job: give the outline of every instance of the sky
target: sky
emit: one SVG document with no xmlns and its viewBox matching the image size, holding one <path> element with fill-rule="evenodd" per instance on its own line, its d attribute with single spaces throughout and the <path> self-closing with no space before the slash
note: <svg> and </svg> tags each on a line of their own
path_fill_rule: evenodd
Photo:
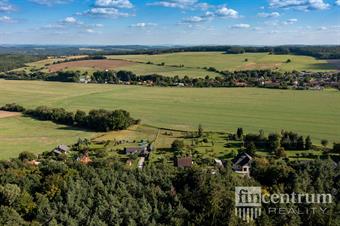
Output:
<svg viewBox="0 0 340 226">
<path fill-rule="evenodd" d="M 0 0 L 0 44 L 64 44 L 73 45 L 77 44 L 86 45 L 208 45 L 272 45 L 295 44 L 340 44 L 340 0 L 220 0 Z"/>
</svg>

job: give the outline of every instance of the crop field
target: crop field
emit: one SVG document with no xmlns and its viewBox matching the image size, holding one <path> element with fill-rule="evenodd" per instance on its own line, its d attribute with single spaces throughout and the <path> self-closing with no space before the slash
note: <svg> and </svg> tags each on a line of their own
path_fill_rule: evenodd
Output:
<svg viewBox="0 0 340 226">
<path fill-rule="evenodd" d="M 159 127 L 186 130 L 195 130 L 200 122 L 206 131 L 234 131 L 239 127 L 243 127 L 246 132 L 258 132 L 261 128 L 266 132 L 279 132 L 283 129 L 295 131 L 305 135 L 311 135 L 314 140 L 327 139 L 331 142 L 340 140 L 340 92 L 335 90 L 313 91 L 276 90 L 253 88 L 173 88 L 154 87 L 126 86 L 87 84 L 74 84 L 32 81 L 10 81 L 0 80 L 0 105 L 15 102 L 26 107 L 35 107 L 41 105 L 47 105 L 53 107 L 63 107 L 69 110 L 88 110 L 96 108 L 113 109 L 126 109 L 136 118 L 140 118 L 143 124 Z"/>
<path fill-rule="evenodd" d="M 206 68 L 213 67 L 219 70 L 227 70 L 231 71 L 238 70 L 267 69 L 286 71 L 298 70 L 303 71 L 327 71 L 340 69 L 337 61 L 318 60 L 312 57 L 289 55 L 270 55 L 266 53 L 225 54 L 222 52 L 187 52 L 181 53 L 150 55 L 117 55 L 107 56 L 108 60 L 85 60 L 55 64 L 52 63 L 68 59 L 84 58 L 84 55 L 43 60 L 27 64 L 27 66 L 16 70 L 33 71 L 39 70 L 46 72 L 54 72 L 63 70 L 78 71 L 85 73 L 91 74 L 95 71 L 108 69 L 113 70 L 126 70 L 131 71 L 139 75 L 158 74 L 165 76 L 177 76 L 182 77 L 186 76 L 203 78 L 207 76 L 213 77 L 220 76 L 220 74 L 206 70 Z M 291 62 L 287 63 L 288 58 Z"/>
<path fill-rule="evenodd" d="M 100 70 L 113 70 L 117 68 L 132 65 L 136 64 L 135 63 L 123 60 L 82 60 L 80 61 L 74 61 L 56 64 L 55 64 L 48 66 L 49 73 L 50 72 L 54 72 L 61 71 L 69 69 L 78 68 L 84 68 L 83 70 L 89 69 Z"/>
<path fill-rule="evenodd" d="M 234 54 L 225 54 L 222 52 L 186 52 L 182 53 L 163 54 L 155 55 L 133 55 L 107 56 L 112 59 L 123 59 L 138 62 L 150 62 L 157 64 L 165 63 L 166 66 L 182 65 L 186 68 L 195 68 L 214 67 L 219 70 L 227 70 L 231 71 L 238 70 L 265 69 L 269 69 L 285 71 L 299 70 L 314 71 L 336 70 L 335 65 L 329 63 L 325 60 L 318 60 L 312 57 L 289 55 L 270 55 L 267 53 L 256 53 Z M 287 63 L 288 58 L 292 62 Z"/>
</svg>

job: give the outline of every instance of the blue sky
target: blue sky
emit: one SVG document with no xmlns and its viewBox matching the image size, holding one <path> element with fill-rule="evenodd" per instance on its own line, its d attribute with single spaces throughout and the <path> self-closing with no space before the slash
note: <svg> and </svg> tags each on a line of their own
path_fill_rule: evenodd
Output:
<svg viewBox="0 0 340 226">
<path fill-rule="evenodd" d="M 92 45 L 123 44 L 172 45 L 176 44 L 185 45 L 216 44 L 263 45 L 298 44 L 340 44 L 340 0 L 213 0 L 93 0 L 0 0 L 0 44 L 87 44 Z"/>
</svg>

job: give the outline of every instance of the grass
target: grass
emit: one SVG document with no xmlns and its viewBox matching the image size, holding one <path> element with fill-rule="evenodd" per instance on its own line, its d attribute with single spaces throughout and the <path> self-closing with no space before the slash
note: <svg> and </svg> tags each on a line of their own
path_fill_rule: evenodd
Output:
<svg viewBox="0 0 340 226">
<path fill-rule="evenodd" d="M 16 102 L 30 108 L 42 105 L 46 105 L 54 107 L 62 107 L 74 111 L 78 109 L 89 110 L 94 108 L 115 109 L 120 108 L 128 110 L 133 117 L 142 119 L 142 123 L 158 127 L 186 130 L 195 130 L 200 122 L 206 131 L 234 131 L 239 127 L 243 127 L 246 133 L 251 132 L 258 132 L 260 128 L 267 132 L 279 132 L 283 129 L 290 130 L 306 135 L 311 135 L 315 143 L 323 139 L 327 139 L 331 142 L 340 140 L 340 92 L 335 90 L 313 91 L 275 90 L 252 88 L 168 88 L 157 87 L 125 86 L 86 84 L 74 84 L 33 81 L 10 81 L 0 80 L 0 105 Z"/>
<path fill-rule="evenodd" d="M 118 67 L 114 70 L 126 70 L 131 71 L 139 75 L 154 74 L 159 74 L 165 76 L 177 76 L 182 77 L 186 76 L 203 78 L 207 76 L 214 77 L 221 75 L 217 73 L 208 71 L 203 67 L 214 67 L 219 70 L 227 70 L 231 71 L 238 70 L 267 69 L 286 71 L 298 70 L 301 71 L 328 71 L 337 69 L 337 65 L 328 63 L 326 60 L 318 60 L 312 57 L 305 56 L 285 55 L 270 55 L 266 53 L 225 54 L 222 52 L 186 52 L 182 53 L 163 54 L 153 55 L 118 55 L 106 56 L 110 59 L 117 59 L 130 61 L 138 63 L 133 65 Z M 27 66 L 16 70 L 17 71 L 23 70 L 28 72 L 38 70 L 49 72 L 45 65 L 65 59 L 63 57 L 58 59 L 47 59 L 40 61 L 27 64 Z M 92 74 L 96 69 L 89 67 L 71 67 L 66 70 L 77 71 L 84 73 Z M 77 58 L 85 56 L 73 56 L 65 58 Z M 292 63 L 285 63 L 289 58 Z M 163 67 L 158 65 L 165 62 Z M 150 62 L 153 64 L 145 64 Z"/>
<path fill-rule="evenodd" d="M 20 152 L 29 151 L 35 153 L 39 153 L 51 150 L 59 144 L 72 144 L 76 142 L 79 137 L 92 137 L 94 133 L 71 129 L 61 125 L 57 125 L 50 122 L 44 122 L 31 119 L 31 118 L 17 116 L 15 117 L 4 118 L 0 119 L 0 159 L 8 159 L 12 157 L 17 157 Z"/>
<path fill-rule="evenodd" d="M 151 62 L 156 64 L 165 63 L 165 65 L 184 65 L 185 68 L 193 68 L 214 67 L 219 70 L 227 70 L 231 71 L 236 70 L 265 69 L 277 69 L 283 71 L 301 70 L 312 71 L 319 71 L 336 70 L 335 66 L 330 64 L 325 60 L 316 60 L 315 58 L 306 56 L 284 55 L 270 55 L 267 53 L 256 53 L 234 54 L 225 54 L 222 52 L 187 52 L 183 53 L 178 53 L 154 55 L 134 55 L 108 56 L 112 59 L 123 59 L 138 62 Z M 289 58 L 292 63 L 285 63 Z"/>
</svg>

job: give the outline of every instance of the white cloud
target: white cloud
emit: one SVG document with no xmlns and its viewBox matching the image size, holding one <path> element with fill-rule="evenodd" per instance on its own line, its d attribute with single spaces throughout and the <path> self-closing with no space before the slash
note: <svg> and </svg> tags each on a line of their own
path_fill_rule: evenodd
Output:
<svg viewBox="0 0 340 226">
<path fill-rule="evenodd" d="M 99 17 L 109 17 L 113 18 L 122 17 L 127 17 L 132 15 L 130 13 L 121 11 L 121 9 L 130 9 L 134 7 L 130 0 L 96 0 L 92 8 L 82 13 L 78 13 L 77 15 L 87 15 Z"/>
<path fill-rule="evenodd" d="M 14 23 L 15 22 L 11 17 L 7 16 L 0 16 L 0 22 L 3 23 Z"/>
<path fill-rule="evenodd" d="M 94 25 L 89 25 L 91 26 L 99 28 L 104 27 L 104 25 L 102 24 L 92 24 Z"/>
<path fill-rule="evenodd" d="M 0 12 L 10 12 L 15 11 L 15 9 L 13 5 L 9 4 L 7 0 L 0 0 Z"/>
<path fill-rule="evenodd" d="M 197 23 L 204 22 L 205 20 L 204 18 L 197 16 L 191 16 L 193 17 L 186 18 L 182 20 L 182 23 Z"/>
<path fill-rule="evenodd" d="M 205 2 L 200 2 L 197 0 L 166 0 L 164 1 L 159 1 L 148 3 L 146 4 L 149 6 L 157 6 L 171 8 L 188 9 L 193 10 L 195 9 L 206 10 L 213 7 L 213 5 L 211 5 Z"/>
<path fill-rule="evenodd" d="M 236 29 L 247 29 L 251 27 L 249 24 L 234 24 L 236 25 L 232 25 L 231 28 Z"/>
<path fill-rule="evenodd" d="M 280 16 L 280 13 L 278 12 L 265 13 L 263 12 L 264 13 L 260 13 L 256 14 L 260 17 L 267 18 L 275 18 Z"/>
<path fill-rule="evenodd" d="M 228 8 L 225 6 L 222 7 L 216 10 L 216 12 L 214 14 L 215 16 L 227 18 L 237 18 L 239 17 L 239 13 L 236 10 Z"/>
<path fill-rule="evenodd" d="M 294 19 L 289 19 L 283 22 L 283 24 L 288 25 L 294 24 L 299 21 L 297 20 L 299 19 L 292 18 Z"/>
<path fill-rule="evenodd" d="M 72 17 L 67 17 L 62 21 L 66 24 L 78 24 L 79 23 L 76 18 Z"/>
<path fill-rule="evenodd" d="M 35 3 L 38 4 L 43 5 L 50 6 L 58 4 L 64 4 L 72 2 L 74 0 L 30 0 L 30 1 Z"/>
<path fill-rule="evenodd" d="M 157 26 L 157 24 L 155 23 L 139 22 L 141 23 L 132 24 L 130 27 L 142 28 L 151 27 Z"/>
<path fill-rule="evenodd" d="M 324 10 L 329 8 L 331 6 L 323 0 L 269 0 L 269 3 L 270 7 L 275 8 L 292 8 L 302 10 Z"/>
<path fill-rule="evenodd" d="M 92 29 L 86 29 L 85 31 L 88 33 L 94 33 L 96 32 Z"/>
<path fill-rule="evenodd" d="M 340 0 L 338 0 L 334 3 L 339 6 L 340 6 Z"/>
<path fill-rule="evenodd" d="M 93 8 L 84 12 L 82 15 L 88 15 L 102 17 L 111 17 L 115 18 L 120 17 L 127 17 L 131 15 L 128 13 L 122 12 L 115 8 Z"/>
<path fill-rule="evenodd" d="M 128 0 L 96 0 L 95 5 L 97 7 L 102 8 L 100 7 L 117 8 L 133 8 L 133 4 Z"/>
<path fill-rule="evenodd" d="M 187 8 L 194 5 L 199 2 L 196 0 L 170 0 L 168 1 L 161 1 L 149 3 L 146 5 L 154 6 L 158 6 L 172 8 L 180 8 L 182 9 Z"/>
</svg>

